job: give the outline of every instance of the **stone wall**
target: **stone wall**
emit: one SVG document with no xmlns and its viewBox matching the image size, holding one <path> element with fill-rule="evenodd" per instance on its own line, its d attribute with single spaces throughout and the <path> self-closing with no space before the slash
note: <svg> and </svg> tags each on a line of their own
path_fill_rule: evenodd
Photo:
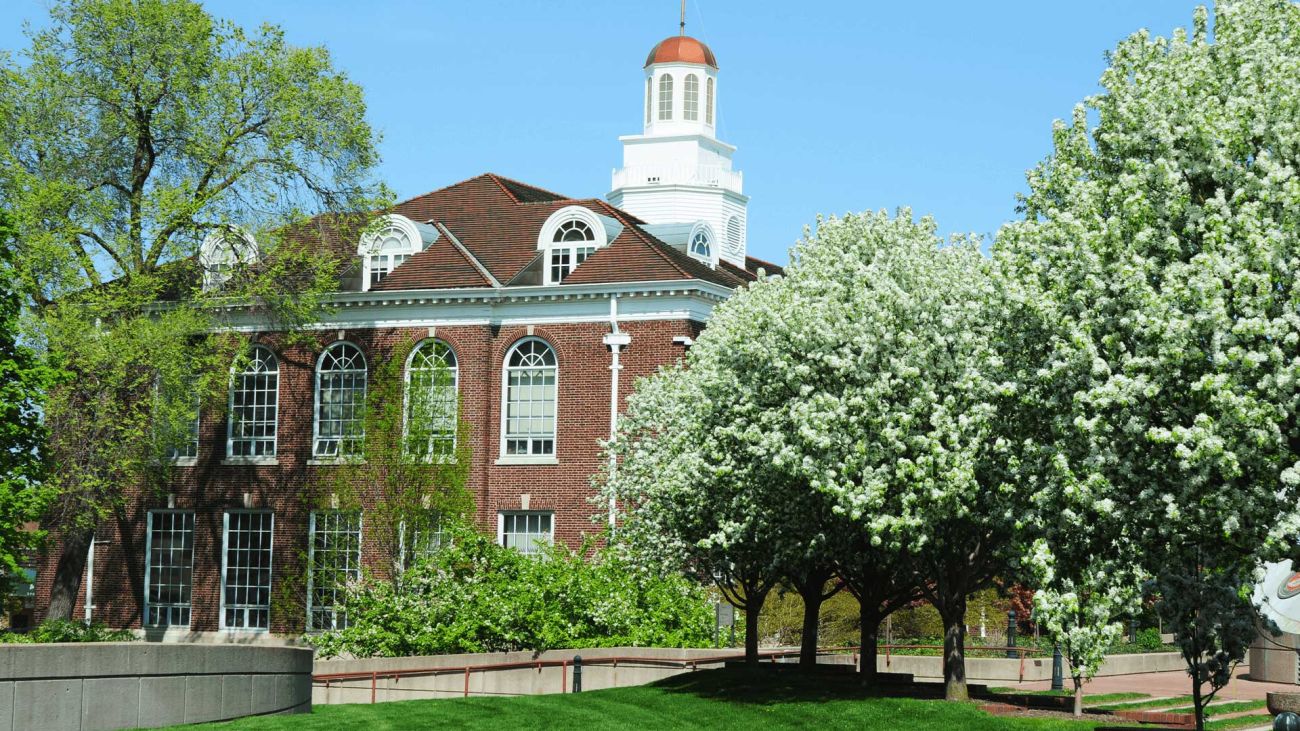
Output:
<svg viewBox="0 0 1300 731">
<path fill-rule="evenodd" d="M 1288 633 L 1284 633 L 1277 637 L 1258 637 L 1251 648 L 1249 655 L 1251 670 L 1250 677 L 1254 680 L 1279 683 L 1296 684 L 1300 678 L 1300 658 L 1297 654 L 1297 648 L 1300 648 L 1300 636 Z"/>
<path fill-rule="evenodd" d="M 283 647 L 248 647 L 232 645 L 184 645 L 137 643 L 70 643 L 62 644 L 0 645 L 0 731 L 83 731 L 162 726 L 233 719 L 241 716 L 311 712 L 312 650 Z"/>
</svg>

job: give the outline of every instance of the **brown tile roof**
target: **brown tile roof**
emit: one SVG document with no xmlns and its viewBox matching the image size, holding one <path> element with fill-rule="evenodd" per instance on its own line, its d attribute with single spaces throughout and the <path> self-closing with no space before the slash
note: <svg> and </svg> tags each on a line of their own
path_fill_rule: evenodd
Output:
<svg viewBox="0 0 1300 731">
<path fill-rule="evenodd" d="M 713 269 L 641 229 L 642 221 L 600 199 L 574 199 L 489 172 L 399 203 L 392 210 L 417 222 L 439 224 L 464 247 L 465 253 L 443 234 L 430 248 L 409 258 L 373 289 L 380 291 L 493 286 L 476 264 L 504 283 L 512 280 L 537 257 L 537 238 L 545 221 L 558 209 L 577 204 L 620 222 L 624 228 L 615 239 L 571 272 L 564 284 L 587 284 L 700 279 L 733 288 L 754 280 L 753 273 L 728 265 Z M 355 244 L 346 244 L 331 226 L 313 221 L 319 228 L 320 238 L 331 251 L 355 250 Z"/>
</svg>

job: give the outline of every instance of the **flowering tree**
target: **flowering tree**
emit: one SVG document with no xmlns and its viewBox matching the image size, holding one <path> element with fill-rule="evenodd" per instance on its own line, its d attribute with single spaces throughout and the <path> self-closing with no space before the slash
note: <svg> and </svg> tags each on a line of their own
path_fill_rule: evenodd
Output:
<svg viewBox="0 0 1300 731">
<path fill-rule="evenodd" d="M 1204 706 L 1244 654 L 1249 637 L 1251 571 L 1262 561 L 1296 555 L 1295 537 L 1300 527 L 1300 423 L 1297 412 L 1300 330 L 1300 186 L 1296 178 L 1300 133 L 1294 118 L 1300 103 L 1300 8 L 1284 0 L 1237 0 L 1218 3 L 1212 43 L 1205 9 L 1196 11 L 1193 30 L 1158 39 L 1140 31 L 1118 45 L 1100 82 L 1104 91 L 1079 105 L 1071 122 L 1056 124 L 1053 154 L 1029 174 L 1022 219 L 1000 232 L 997 254 L 1011 276 L 1010 294 L 1048 322 L 1061 324 L 1040 374 L 1043 411 L 1052 413 L 1051 439 L 1055 452 L 1046 487 L 1087 505 L 1099 536 L 1126 534 L 1135 542 L 1127 559 L 1153 579 L 1166 627 L 1175 633 L 1193 681 L 1198 728 L 1203 726 Z"/>
</svg>

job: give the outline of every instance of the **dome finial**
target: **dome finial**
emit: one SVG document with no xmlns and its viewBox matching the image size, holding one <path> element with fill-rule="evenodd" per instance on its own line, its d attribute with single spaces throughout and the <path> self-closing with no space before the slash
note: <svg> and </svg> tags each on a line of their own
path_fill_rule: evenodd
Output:
<svg viewBox="0 0 1300 731">
<path fill-rule="evenodd" d="M 680 26 L 679 35 L 684 36 L 685 34 L 684 30 L 686 23 L 686 0 L 682 0 L 681 5 Z"/>
</svg>

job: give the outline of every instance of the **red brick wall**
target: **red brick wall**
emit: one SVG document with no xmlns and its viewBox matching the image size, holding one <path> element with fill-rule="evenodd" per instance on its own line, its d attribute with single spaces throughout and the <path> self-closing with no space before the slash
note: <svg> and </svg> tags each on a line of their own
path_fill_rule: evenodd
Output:
<svg viewBox="0 0 1300 731">
<path fill-rule="evenodd" d="M 272 592 L 279 596 L 303 571 L 302 560 L 308 545 L 309 486 L 319 483 L 318 472 L 336 467 L 307 465 L 311 456 L 314 368 L 321 349 L 338 339 L 338 331 L 321 332 L 318 347 L 281 349 L 274 337 L 258 338 L 273 348 L 280 360 L 277 466 L 224 466 L 227 433 L 225 414 L 203 413 L 197 466 L 178 468 L 169 490 L 138 492 L 116 518 L 100 526 L 95 559 L 94 618 L 117 627 L 140 628 L 143 599 L 146 510 L 167 508 L 167 492 L 174 494 L 175 508 L 195 511 L 195 546 L 191 630 L 218 630 L 223 512 L 244 507 L 244 493 L 250 493 L 253 507 L 275 511 Z M 532 332 L 555 347 L 558 359 L 557 460 L 554 465 L 499 465 L 503 363 L 508 348 L 529 333 L 527 327 L 454 326 L 436 328 L 436 336 L 450 344 L 457 353 L 463 418 L 471 428 L 472 460 L 468 482 L 481 528 L 495 536 L 498 510 L 520 510 L 523 495 L 529 495 L 529 510 L 553 510 L 555 537 L 571 546 L 604 527 L 604 508 L 591 502 L 590 476 L 600 467 L 599 441 L 608 437 L 611 354 L 601 339 L 610 331 L 606 323 L 538 325 Z M 635 380 L 680 357 L 684 349 L 672 339 L 678 336 L 697 337 L 702 326 L 691 320 L 622 323 L 620 328 L 632 338 L 621 357 L 620 400 L 632 391 Z M 428 336 L 428 329 L 347 330 L 344 337 L 362 348 L 372 369 L 400 342 L 415 342 Z M 47 604 L 57 551 L 47 550 L 39 564 L 37 592 L 38 615 Z M 272 631 L 300 631 L 304 617 L 273 614 Z M 363 547 L 363 564 L 375 571 L 385 571 L 370 540 Z M 80 601 L 73 617 L 83 617 Z"/>
</svg>

